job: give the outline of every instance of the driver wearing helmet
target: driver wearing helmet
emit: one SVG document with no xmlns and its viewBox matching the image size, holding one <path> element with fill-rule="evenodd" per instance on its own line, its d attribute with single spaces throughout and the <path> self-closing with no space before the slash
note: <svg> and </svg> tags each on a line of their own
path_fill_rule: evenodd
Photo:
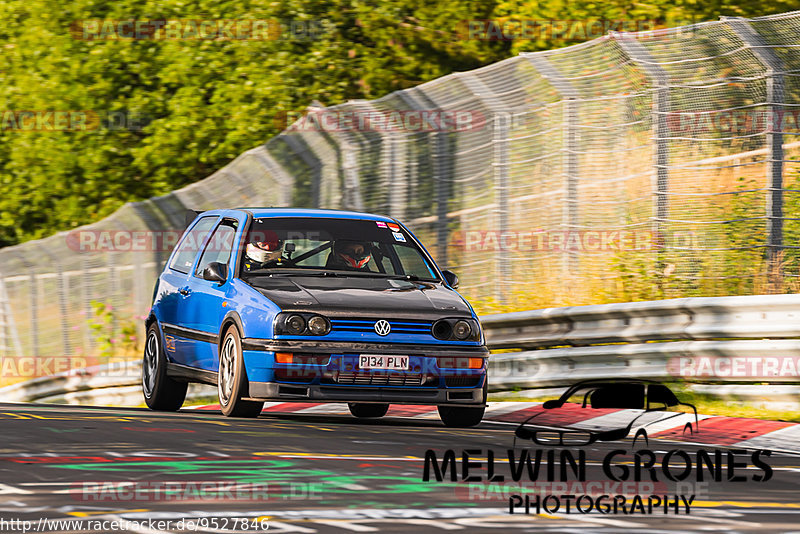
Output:
<svg viewBox="0 0 800 534">
<path fill-rule="evenodd" d="M 328 261 L 328 266 L 333 267 L 351 270 L 369 270 L 368 264 L 371 259 L 371 255 L 369 251 L 369 245 L 363 242 L 350 240 L 337 240 L 333 246 L 332 253 Z"/>
<path fill-rule="evenodd" d="M 283 248 L 284 244 L 283 240 L 279 238 L 275 232 L 268 231 L 262 234 L 251 236 L 251 240 L 246 246 L 244 268 L 249 271 L 266 268 L 291 266 L 291 261 L 283 257 Z"/>
</svg>

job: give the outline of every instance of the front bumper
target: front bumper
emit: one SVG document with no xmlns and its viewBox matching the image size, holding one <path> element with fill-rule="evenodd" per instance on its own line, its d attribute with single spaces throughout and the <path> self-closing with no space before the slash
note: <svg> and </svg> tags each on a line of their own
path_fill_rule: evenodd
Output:
<svg viewBox="0 0 800 534">
<path fill-rule="evenodd" d="M 242 341 L 249 380 L 249 400 L 279 400 L 297 402 L 349 402 L 439 405 L 485 406 L 486 362 L 489 352 L 485 346 L 475 345 L 470 346 L 382 343 L 342 342 L 320 342 L 309 340 L 259 340 L 247 339 Z M 409 355 L 409 367 L 406 371 L 358 369 L 358 354 Z M 318 364 L 284 364 L 275 362 L 274 355 L 278 352 L 325 356 L 325 361 Z M 437 367 L 443 357 L 452 363 L 457 358 L 484 358 L 483 368 L 476 369 Z"/>
<path fill-rule="evenodd" d="M 428 388 L 393 388 L 313 385 L 266 382 L 249 382 L 250 399 L 259 401 L 280 400 L 298 402 L 351 402 L 405 404 L 485 406 L 486 401 L 483 388 L 466 388 L 450 389 Z"/>
</svg>

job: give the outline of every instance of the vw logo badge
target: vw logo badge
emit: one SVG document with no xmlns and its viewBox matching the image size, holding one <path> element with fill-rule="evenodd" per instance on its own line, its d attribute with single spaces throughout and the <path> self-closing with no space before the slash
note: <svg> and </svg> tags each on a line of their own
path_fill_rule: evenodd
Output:
<svg viewBox="0 0 800 534">
<path fill-rule="evenodd" d="M 389 334 L 391 330 L 391 327 L 388 321 L 382 319 L 375 322 L 374 329 L 377 334 L 381 336 L 385 336 Z"/>
</svg>

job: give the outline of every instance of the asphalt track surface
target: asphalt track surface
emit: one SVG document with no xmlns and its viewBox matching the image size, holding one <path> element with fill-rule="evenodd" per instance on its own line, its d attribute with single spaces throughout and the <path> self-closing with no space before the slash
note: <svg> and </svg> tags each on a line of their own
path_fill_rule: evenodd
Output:
<svg viewBox="0 0 800 534">
<path fill-rule="evenodd" d="M 0 404 L 0 532 L 55 531 L 67 532 L 118 531 L 115 525 L 97 528 L 98 521 L 129 520 L 128 531 L 146 533 L 187 531 L 200 532 L 491 532 L 675 532 L 698 531 L 745 532 L 800 532 L 800 457 L 775 452 L 766 460 L 774 471 L 771 480 L 756 483 L 750 477 L 764 472 L 752 465 L 735 471 L 749 480 L 739 482 L 704 482 L 688 487 L 661 480 L 651 486 L 614 486 L 599 466 L 610 450 L 623 449 L 632 456 L 630 441 L 586 447 L 587 482 L 612 484 L 583 491 L 584 486 L 557 487 L 526 482 L 528 495 L 597 493 L 696 494 L 690 515 L 665 513 L 657 506 L 654 514 L 564 513 L 563 505 L 558 513 L 508 514 L 508 496 L 518 492 L 519 483 L 511 482 L 505 456 L 512 443 L 515 425 L 488 421 L 473 429 L 446 429 L 438 421 L 395 417 L 363 421 L 347 416 L 263 413 L 258 419 L 230 419 L 216 412 L 184 410 L 178 413 L 159 413 L 141 409 L 22 404 Z M 496 472 L 506 475 L 506 481 L 488 485 L 486 466 L 476 472 L 485 479 L 480 483 L 422 481 L 424 457 L 429 448 L 440 457 L 447 450 L 481 450 L 474 458 L 485 458 L 490 449 L 498 456 Z M 648 447 L 658 455 L 677 448 L 693 455 L 700 446 L 652 440 Z M 44 519 L 83 522 L 54 524 Z M 172 521 L 167 526 L 145 521 Z"/>
</svg>

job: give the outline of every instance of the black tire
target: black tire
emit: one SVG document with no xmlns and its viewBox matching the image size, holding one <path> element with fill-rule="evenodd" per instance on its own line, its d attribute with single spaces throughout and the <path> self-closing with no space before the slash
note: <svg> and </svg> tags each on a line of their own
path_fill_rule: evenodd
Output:
<svg viewBox="0 0 800 534">
<path fill-rule="evenodd" d="M 245 417 L 252 418 L 256 417 L 262 412 L 264 402 L 241 400 L 249 392 L 249 388 L 243 358 L 240 335 L 236 326 L 231 325 L 225 332 L 219 353 L 218 388 L 218 398 L 223 415 L 231 417 Z"/>
<path fill-rule="evenodd" d="M 354 403 L 348 403 L 348 407 L 352 415 L 358 418 L 379 418 L 385 416 L 389 408 L 389 404 L 376 404 Z"/>
<path fill-rule="evenodd" d="M 476 426 L 481 422 L 485 412 L 485 407 L 465 407 L 443 406 L 438 406 L 438 411 L 441 419 L 445 426 L 455 428 L 464 428 Z"/>
<path fill-rule="evenodd" d="M 148 329 L 145 343 L 142 368 L 142 389 L 146 404 L 151 410 L 166 411 L 176 411 L 180 409 L 185 399 L 188 386 L 188 382 L 180 382 L 168 377 L 166 372 L 167 362 L 165 353 L 162 346 L 160 331 L 155 320 Z"/>
</svg>

